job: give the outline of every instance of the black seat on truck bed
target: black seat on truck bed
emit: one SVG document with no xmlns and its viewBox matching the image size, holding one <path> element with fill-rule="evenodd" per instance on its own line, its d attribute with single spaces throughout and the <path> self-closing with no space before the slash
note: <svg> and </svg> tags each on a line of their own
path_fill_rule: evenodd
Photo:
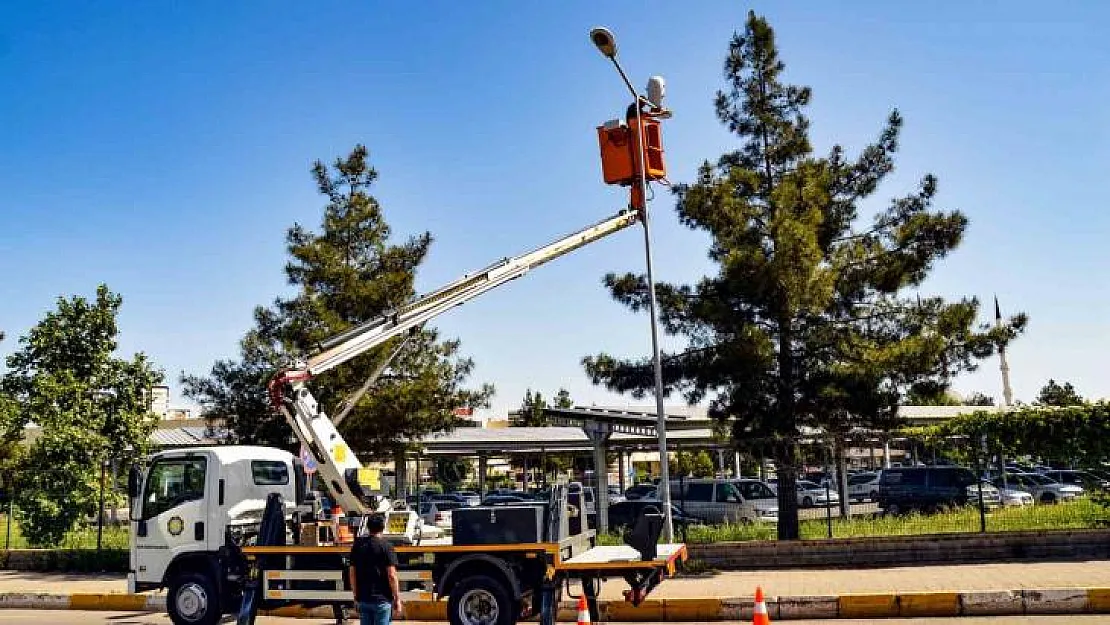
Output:
<svg viewBox="0 0 1110 625">
<path fill-rule="evenodd" d="M 657 555 L 657 544 L 663 528 L 663 516 L 655 506 L 646 506 L 632 528 L 626 531 L 623 537 L 624 542 L 635 549 L 640 553 L 643 560 L 647 561 L 654 560 Z"/>
</svg>

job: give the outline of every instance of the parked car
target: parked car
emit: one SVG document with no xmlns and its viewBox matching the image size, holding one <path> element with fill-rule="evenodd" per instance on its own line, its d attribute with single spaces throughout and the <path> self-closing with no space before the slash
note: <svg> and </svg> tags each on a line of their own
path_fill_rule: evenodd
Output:
<svg viewBox="0 0 1110 625">
<path fill-rule="evenodd" d="M 1103 467 L 1089 467 L 1084 470 L 1100 479 L 1105 481 L 1110 482 L 1110 469 Z"/>
<path fill-rule="evenodd" d="M 451 529 L 452 525 L 451 510 L 456 509 L 464 505 L 457 502 L 441 501 L 425 501 L 420 504 L 419 514 L 424 525 L 432 526 L 447 531 Z"/>
<path fill-rule="evenodd" d="M 1002 505 L 1007 506 L 1017 506 L 1034 505 L 1034 500 L 1032 495 L 1025 491 L 1014 488 L 1006 488 L 996 487 L 990 480 L 983 480 L 984 486 L 990 485 L 998 490 L 1002 501 Z"/>
<path fill-rule="evenodd" d="M 462 505 L 466 505 L 466 498 L 452 493 L 438 493 L 440 494 L 435 494 L 428 497 L 429 500 L 435 502 L 446 502 L 457 503 Z"/>
<path fill-rule="evenodd" d="M 778 519 L 777 501 L 772 491 L 765 485 L 755 480 L 736 480 L 741 485 L 760 496 L 756 499 L 745 498 L 731 480 L 718 478 L 702 479 L 695 478 L 686 480 L 672 480 L 669 486 L 671 501 L 686 513 L 704 519 L 709 523 L 751 523 L 760 522 L 777 523 Z M 662 491 L 657 491 L 656 499 L 661 499 Z M 752 482 L 753 486 L 745 485 Z"/>
<path fill-rule="evenodd" d="M 816 483 L 806 480 L 797 480 L 796 486 L 798 505 L 804 508 L 808 508 L 818 506 L 822 507 L 832 505 L 839 504 L 839 496 L 836 490 L 831 488 L 829 489 Z"/>
<path fill-rule="evenodd" d="M 834 478 L 831 473 L 824 471 L 809 471 L 797 477 L 798 481 L 803 481 L 801 480 L 812 482 L 824 486 L 825 481 L 830 481 Z"/>
<path fill-rule="evenodd" d="M 753 478 L 731 478 L 731 482 L 736 490 L 745 500 L 753 503 L 757 508 L 766 509 L 774 509 L 777 516 L 778 504 L 777 490 L 764 481 Z"/>
<path fill-rule="evenodd" d="M 460 499 L 465 505 L 473 507 L 481 504 L 481 497 L 478 493 L 471 491 L 456 491 L 450 494 Z"/>
<path fill-rule="evenodd" d="M 877 472 L 870 472 L 868 473 L 860 473 L 849 477 L 848 482 L 848 491 L 847 493 L 850 504 L 853 500 L 864 501 L 877 501 L 878 495 L 880 474 Z"/>
<path fill-rule="evenodd" d="M 1006 486 L 1026 491 L 1033 497 L 1036 502 L 1050 504 L 1072 500 L 1084 493 L 1083 488 L 1076 486 L 1059 483 L 1043 475 L 1035 473 L 1015 473 L 1006 475 Z M 991 481 L 997 486 L 1001 487 L 1002 481 L 1001 477 Z"/>
<path fill-rule="evenodd" d="M 525 491 L 509 489 L 496 489 L 488 493 L 488 495 L 508 496 L 517 497 L 527 500 L 530 499 L 534 499 L 533 494 Z"/>
<path fill-rule="evenodd" d="M 488 496 L 481 501 L 481 506 L 487 506 L 506 505 L 524 503 L 535 500 L 533 500 L 513 495 L 492 494 Z"/>
<path fill-rule="evenodd" d="M 988 482 L 980 479 L 980 482 L 969 486 L 967 489 L 973 504 L 976 503 L 981 492 L 984 507 L 991 509 L 1001 507 L 1003 503 L 1002 491 Z M 981 488 L 978 483 L 982 484 Z"/>
<path fill-rule="evenodd" d="M 655 495 L 657 488 L 656 484 L 638 484 L 627 489 L 624 493 L 625 498 L 630 501 L 640 499 L 646 497 L 650 498 Z"/>
<path fill-rule="evenodd" d="M 1098 476 L 1093 473 L 1082 470 L 1076 470 L 1065 469 L 1061 470 L 1051 470 L 1041 473 L 1047 477 L 1063 484 L 1068 484 L 1080 487 L 1086 490 L 1110 490 L 1110 480 Z"/>
<path fill-rule="evenodd" d="M 880 474 L 878 498 L 878 504 L 884 513 L 897 514 L 913 510 L 934 511 L 944 507 L 965 505 L 978 499 L 977 484 L 979 480 L 971 470 L 961 467 L 937 466 L 935 467 L 904 467 L 885 469 Z"/>
<path fill-rule="evenodd" d="M 626 498 L 622 493 L 619 486 L 610 485 L 607 490 L 608 496 L 608 501 L 610 504 L 622 502 L 626 500 Z"/>
<path fill-rule="evenodd" d="M 610 505 L 608 517 L 610 528 L 616 530 L 633 525 L 647 507 L 653 506 L 658 510 L 662 510 L 663 502 L 649 498 L 641 498 L 634 500 L 628 500 Z M 677 529 L 687 527 L 691 525 L 704 525 L 704 520 L 685 513 L 672 503 L 671 510 L 673 526 Z"/>
</svg>

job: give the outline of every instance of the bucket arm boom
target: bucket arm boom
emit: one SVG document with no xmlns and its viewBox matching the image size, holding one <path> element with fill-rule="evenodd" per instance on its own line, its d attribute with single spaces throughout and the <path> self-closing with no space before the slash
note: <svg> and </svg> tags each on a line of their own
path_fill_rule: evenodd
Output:
<svg viewBox="0 0 1110 625">
<path fill-rule="evenodd" d="M 319 352 L 293 368 L 284 370 L 274 377 L 269 386 L 271 402 L 285 417 L 302 445 L 312 454 L 322 478 L 339 504 L 348 512 L 370 513 L 360 496 L 356 472 L 362 467 L 332 421 L 322 412 L 307 386 L 311 378 L 332 369 L 449 310 L 526 274 L 532 269 L 628 227 L 640 220 L 640 214 L 633 210 L 625 210 L 604 220 L 522 255 L 504 259 L 477 272 L 468 274 L 375 319 L 347 330 L 321 344 Z"/>
</svg>

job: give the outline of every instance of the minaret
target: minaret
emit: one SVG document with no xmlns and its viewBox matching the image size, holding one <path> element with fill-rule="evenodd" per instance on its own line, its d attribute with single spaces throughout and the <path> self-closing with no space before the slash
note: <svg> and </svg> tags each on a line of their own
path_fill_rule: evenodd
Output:
<svg viewBox="0 0 1110 625">
<path fill-rule="evenodd" d="M 1005 346 L 1000 344 L 999 347 L 1000 367 L 1002 376 L 1003 388 L 1003 397 L 1006 406 L 1012 406 L 1012 389 L 1010 383 L 1008 363 L 1006 357 Z M 995 307 L 996 327 L 1001 327 L 1002 323 L 1002 318 L 998 302 L 997 295 L 994 298 Z"/>
</svg>

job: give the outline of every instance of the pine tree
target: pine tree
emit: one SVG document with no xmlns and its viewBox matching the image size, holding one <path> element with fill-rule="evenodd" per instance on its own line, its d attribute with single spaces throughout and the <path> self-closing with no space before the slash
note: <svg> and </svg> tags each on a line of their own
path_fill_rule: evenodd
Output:
<svg viewBox="0 0 1110 625">
<path fill-rule="evenodd" d="M 265 383 L 278 367 L 316 351 L 322 341 L 358 324 L 378 317 L 414 298 L 415 272 L 425 258 L 433 238 L 426 232 L 395 244 L 379 203 L 369 192 L 378 175 L 370 164 L 368 150 L 360 144 L 346 157 L 337 159 L 330 169 L 318 160 L 311 170 L 318 190 L 327 200 L 318 232 L 295 223 L 288 231 L 286 239 L 289 260 L 284 271 L 296 294 L 255 310 L 255 326 L 242 341 L 239 362 L 217 362 L 208 378 L 185 377 L 186 394 L 200 402 L 210 417 L 226 420 L 234 441 L 290 445 L 290 431 L 265 402 Z M 361 398 L 340 428 L 357 452 L 384 456 L 396 450 L 403 440 L 451 428 L 457 423 L 453 408 L 486 406 L 494 388 L 486 384 L 472 390 L 463 386 L 473 370 L 473 361 L 460 355 L 459 340 L 442 340 L 435 329 L 424 328 L 411 334 L 407 343 L 369 393 Z M 329 415 L 380 366 L 403 339 L 396 338 L 311 381 L 314 394 Z"/>
<path fill-rule="evenodd" d="M 529 387 L 516 414 L 512 415 L 510 419 L 510 424 L 515 427 L 541 427 L 547 424 L 547 419 L 543 411 L 548 407 L 547 401 L 539 391 L 533 393 Z"/>
<path fill-rule="evenodd" d="M 542 427 L 550 425 L 550 420 L 544 412 L 547 407 L 564 408 L 570 408 L 574 405 L 569 393 L 566 389 L 560 388 L 556 394 L 553 404 L 549 404 L 540 392 L 533 392 L 529 387 L 516 414 L 511 415 L 510 424 L 514 427 Z M 542 454 L 527 456 L 529 467 L 542 465 L 542 471 L 546 474 L 551 472 L 560 473 L 574 465 L 574 455 L 564 454 Z M 511 459 L 512 467 L 524 467 L 525 456 L 519 455 Z"/>
<path fill-rule="evenodd" d="M 572 408 L 574 404 L 569 392 L 565 388 L 560 388 L 555 397 L 554 403 L 554 407 L 559 408 Z"/>
<path fill-rule="evenodd" d="M 744 32 L 733 36 L 724 65 L 728 89 L 716 95 L 717 118 L 740 139 L 741 147 L 701 166 L 695 183 L 675 186 L 681 223 L 710 234 L 709 256 L 718 271 L 693 285 L 656 285 L 664 331 L 688 339 L 686 351 L 665 356 L 664 374 L 669 392 L 682 392 L 690 403 L 709 400 L 710 415 L 731 427 L 734 441 L 741 449 L 759 448 L 774 458 L 779 482 L 779 539 L 799 538 L 795 483 L 801 462 L 802 428 L 822 428 L 832 440 L 842 440 L 857 427 L 888 429 L 896 425 L 899 397 L 921 383 L 942 384 L 1018 334 L 1026 322 L 1023 314 L 998 328 L 976 327 L 977 299 L 911 298 L 903 292 L 918 288 L 934 264 L 958 245 L 968 223 L 963 213 L 932 210 L 938 183 L 927 174 L 915 192 L 895 200 L 861 228 L 858 207 L 891 171 L 903 118 L 893 111 L 876 141 L 851 160 L 838 145 L 825 157 L 815 156 L 804 111 L 812 96 L 810 88 L 786 84 L 773 31 L 764 19 L 749 12 Z M 603 354 L 583 359 L 592 382 L 641 397 L 653 387 L 650 359 L 624 360 Z M 637 311 L 647 307 L 646 281 L 643 276 L 609 274 L 604 281 L 616 299 Z"/>
<path fill-rule="evenodd" d="M 1039 392 L 1037 399 L 1035 403 L 1044 406 L 1074 406 L 1083 405 L 1087 403 L 1085 399 L 1081 396 L 1070 382 L 1065 382 L 1061 385 L 1051 378 Z"/>
</svg>

